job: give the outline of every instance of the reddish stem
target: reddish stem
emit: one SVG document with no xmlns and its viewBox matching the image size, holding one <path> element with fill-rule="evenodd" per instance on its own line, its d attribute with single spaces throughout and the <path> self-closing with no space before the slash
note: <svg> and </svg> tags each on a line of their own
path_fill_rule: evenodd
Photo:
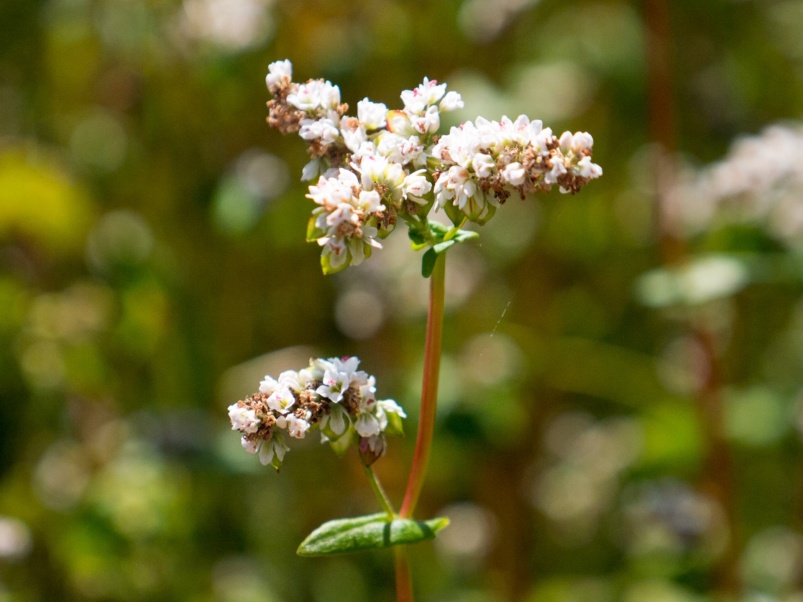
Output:
<svg viewBox="0 0 803 602">
<path fill-rule="evenodd" d="M 397 602 L 413 602 L 414 598 L 413 599 L 412 583 L 408 560 L 407 550 L 407 546 L 395 546 L 395 553 L 396 588 Z"/>
<path fill-rule="evenodd" d="M 437 257 L 431 277 L 423 377 L 420 416 L 416 443 L 412 465 L 400 514 L 401 518 L 408 518 L 412 516 L 421 492 L 426 473 L 434 430 L 437 402 L 441 349 L 441 344 L 445 301 L 445 258 L 443 253 Z"/>
</svg>

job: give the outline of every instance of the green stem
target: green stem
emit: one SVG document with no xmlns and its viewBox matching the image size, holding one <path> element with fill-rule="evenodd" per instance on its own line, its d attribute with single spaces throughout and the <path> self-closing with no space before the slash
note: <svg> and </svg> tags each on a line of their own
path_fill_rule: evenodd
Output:
<svg viewBox="0 0 803 602">
<path fill-rule="evenodd" d="M 446 241 L 450 240 L 455 237 L 460 230 L 461 230 L 468 220 L 468 218 L 464 217 L 460 224 L 452 228 L 444 235 L 443 240 Z"/>
<path fill-rule="evenodd" d="M 389 520 L 393 520 L 396 516 L 396 514 L 389 499 L 371 466 L 363 465 L 364 471 L 381 506 L 388 515 Z"/>
<path fill-rule="evenodd" d="M 429 304 L 426 339 L 421 404 L 418 431 L 413 461 L 400 514 L 401 518 L 408 518 L 412 516 L 423 486 L 430 453 L 436 415 L 441 346 L 445 300 L 445 254 L 441 253 L 437 258 L 431 275 Z"/>
</svg>

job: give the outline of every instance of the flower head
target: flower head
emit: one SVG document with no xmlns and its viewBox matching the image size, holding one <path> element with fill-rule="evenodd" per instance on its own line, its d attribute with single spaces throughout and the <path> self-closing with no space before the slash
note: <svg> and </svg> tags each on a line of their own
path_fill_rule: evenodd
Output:
<svg viewBox="0 0 803 602">
<path fill-rule="evenodd" d="M 465 107 L 461 94 L 447 90 L 447 85 L 425 77 L 417 87 L 401 92 L 402 109 L 388 109 L 387 105 L 364 98 L 357 103 L 356 117 L 348 115 L 338 87 L 322 78 L 294 84 L 290 61 L 276 61 L 270 65 L 266 84 L 274 97 L 269 103 L 269 123 L 284 133 L 297 133 L 307 144 L 311 158 L 302 171 L 302 180 L 313 182 L 307 195 L 315 204 L 306 237 L 321 246 L 321 264 L 325 273 L 332 273 L 362 262 L 383 246 L 379 241 L 389 235 L 400 217 L 412 228 L 428 229 L 428 211 L 442 209 L 456 226 L 467 220 L 483 225 L 495 214 L 496 209 L 514 195 L 523 199 L 556 186 L 562 192 L 575 194 L 591 180 L 602 176 L 602 168 L 592 161 L 593 137 L 586 132 L 565 132 L 558 138 L 542 122 L 523 115 L 493 121 L 481 117 L 464 123 L 438 138 L 442 113 Z M 437 245 L 437 237 L 411 231 L 411 237 L 425 241 L 420 247 Z"/>
<path fill-rule="evenodd" d="M 278 470 L 288 450 L 287 439 L 303 439 L 310 430 L 320 427 L 323 442 L 329 442 L 338 453 L 345 451 L 351 443 L 367 438 L 371 438 L 373 451 L 384 450 L 386 434 L 401 434 L 401 419 L 405 417 L 403 410 L 392 400 L 376 401 L 376 382 L 374 377 L 359 369 L 360 360 L 356 357 L 311 359 L 308 366 L 298 371 L 289 370 L 282 373 L 275 379 L 267 375 L 260 384 L 260 391 L 228 407 L 228 413 L 232 428 L 240 432 L 242 446 L 247 452 L 258 455 L 262 463 L 271 465 Z"/>
</svg>

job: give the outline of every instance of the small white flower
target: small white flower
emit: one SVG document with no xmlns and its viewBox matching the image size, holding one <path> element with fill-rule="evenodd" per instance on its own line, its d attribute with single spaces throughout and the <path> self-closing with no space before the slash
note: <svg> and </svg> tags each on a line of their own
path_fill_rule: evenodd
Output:
<svg viewBox="0 0 803 602">
<path fill-rule="evenodd" d="M 410 121 L 413 128 L 416 132 L 423 135 L 436 133 L 440 127 L 440 118 L 438 108 L 437 106 L 429 106 L 422 114 L 410 116 Z"/>
<path fill-rule="evenodd" d="M 333 144 L 340 138 L 340 131 L 331 119 L 325 118 L 317 120 L 305 119 L 300 122 L 299 136 L 306 141 L 319 140 L 325 144 Z"/>
<path fill-rule="evenodd" d="M 338 87 L 333 85 L 329 81 L 312 80 L 298 86 L 296 91 L 287 96 L 287 102 L 299 109 L 308 113 L 314 113 L 321 109 L 325 110 L 338 108 L 340 101 L 340 92 Z"/>
<path fill-rule="evenodd" d="M 387 127 L 389 131 L 403 137 L 408 137 L 416 134 L 416 132 L 413 128 L 408 114 L 402 111 L 395 110 L 389 112 L 387 119 Z"/>
<path fill-rule="evenodd" d="M 381 400 L 377 402 L 380 408 L 384 411 L 390 413 L 396 414 L 402 418 L 406 418 L 407 416 L 405 412 L 401 406 L 391 399 Z"/>
<path fill-rule="evenodd" d="M 299 381 L 299 377 L 297 371 L 289 370 L 281 373 L 278 378 L 277 381 L 280 388 L 286 388 L 293 392 L 300 392 L 302 388 Z"/>
<path fill-rule="evenodd" d="M 417 166 L 425 165 L 426 159 L 426 155 L 424 147 L 418 137 L 414 135 L 404 136 L 394 132 L 386 131 L 380 134 L 376 141 L 376 149 L 375 154 L 378 154 L 397 164 L 404 165 L 411 163 Z M 413 134 L 412 127 L 409 131 Z M 409 120 L 405 123 L 409 124 Z"/>
<path fill-rule="evenodd" d="M 289 94 L 287 98 L 288 103 L 303 111 L 312 112 L 318 109 L 321 105 L 321 100 L 319 91 L 319 87 L 316 82 L 308 82 L 298 86 L 296 92 Z"/>
<path fill-rule="evenodd" d="M 254 410 L 235 404 L 228 406 L 228 413 L 232 426 L 232 430 L 237 430 L 247 434 L 254 433 L 258 430 L 261 421 L 256 415 Z"/>
<path fill-rule="evenodd" d="M 349 357 L 339 358 L 330 358 L 328 361 L 339 371 L 352 375 L 358 370 L 360 359 L 354 355 Z"/>
<path fill-rule="evenodd" d="M 365 127 L 356 120 L 350 119 L 348 120 L 341 120 L 340 127 L 340 134 L 343 138 L 346 147 L 353 153 L 365 152 L 361 149 L 367 144 L 370 144 Z"/>
<path fill-rule="evenodd" d="M 268 73 L 266 77 L 266 86 L 271 90 L 284 81 L 291 81 L 292 75 L 292 63 L 288 60 L 281 60 L 270 63 L 268 67 Z"/>
<path fill-rule="evenodd" d="M 242 447 L 250 454 L 256 454 L 259 448 L 261 440 L 257 439 L 257 440 L 250 439 L 244 436 L 241 439 Z"/>
<path fill-rule="evenodd" d="M 432 190 L 432 185 L 423 174 L 427 171 L 422 169 L 407 175 L 402 185 L 402 189 L 404 194 L 404 198 L 408 199 L 420 204 L 424 204 L 427 202 L 422 197 Z"/>
<path fill-rule="evenodd" d="M 556 155 L 552 160 L 552 169 L 544 175 L 544 181 L 549 184 L 555 184 L 560 176 L 566 173 L 566 169 L 562 160 L 562 157 Z"/>
<path fill-rule="evenodd" d="M 287 387 L 283 387 L 278 389 L 268 398 L 267 403 L 269 408 L 281 414 L 285 414 L 289 412 L 291 408 L 295 403 L 295 398 L 291 390 Z"/>
<path fill-rule="evenodd" d="M 373 415 L 369 413 L 363 413 L 358 416 L 354 426 L 357 433 L 362 437 L 369 437 L 379 435 L 381 431 L 379 420 Z"/>
<path fill-rule="evenodd" d="M 260 383 L 259 388 L 259 392 L 270 395 L 279 387 L 278 382 L 268 375 L 265 375 L 264 379 Z"/>
<path fill-rule="evenodd" d="M 311 373 L 311 380 L 321 380 L 326 370 L 333 368 L 332 364 L 326 360 L 321 358 L 314 358 L 310 360 L 310 364 L 309 369 Z"/>
<path fill-rule="evenodd" d="M 435 104 L 443 97 L 446 89 L 446 84 L 439 84 L 434 80 L 431 81 L 425 77 L 422 84 L 413 90 L 406 90 L 401 93 L 401 98 L 404 104 L 405 110 L 411 113 L 416 114 L 424 112 L 428 106 Z"/>
<path fill-rule="evenodd" d="M 524 183 L 525 179 L 526 171 L 522 165 L 516 161 L 505 166 L 501 173 L 502 176 L 510 185 L 515 187 L 520 186 Z"/>
<path fill-rule="evenodd" d="M 434 187 L 437 203 L 442 207 L 450 201 L 455 205 L 462 209 L 470 198 L 478 191 L 475 182 L 470 179 L 470 175 L 467 169 L 458 165 L 450 167 L 448 171 L 441 174 Z"/>
<path fill-rule="evenodd" d="M 477 176 L 481 178 L 488 178 L 493 174 L 496 168 L 496 163 L 491 155 L 483 153 L 476 153 L 472 160 L 472 165 Z"/>
<path fill-rule="evenodd" d="M 330 400 L 334 403 L 338 403 L 342 400 L 343 394 L 348 388 L 350 383 L 350 374 L 341 371 L 333 370 L 327 370 L 324 375 L 323 380 L 323 384 L 316 389 L 317 394 Z"/>
<path fill-rule="evenodd" d="M 567 155 L 571 150 L 573 142 L 573 135 L 568 131 L 564 131 L 561 135 L 559 139 L 559 144 L 561 152 Z"/>
<path fill-rule="evenodd" d="M 320 95 L 322 106 L 329 109 L 336 109 L 340 104 L 340 90 L 338 86 L 332 84 L 328 80 L 322 83 L 320 91 Z"/>
<path fill-rule="evenodd" d="M 464 107 L 464 102 L 460 94 L 450 90 L 443 98 L 439 104 L 440 111 L 446 112 L 453 111 Z"/>
<path fill-rule="evenodd" d="M 368 191 L 362 190 L 356 203 L 357 207 L 369 214 L 384 210 L 386 208 L 381 203 L 381 198 L 378 192 L 374 190 Z"/>
<path fill-rule="evenodd" d="M 386 127 L 388 109 L 386 105 L 382 103 L 375 103 L 366 98 L 358 102 L 357 109 L 359 121 L 364 125 L 365 129 L 372 130 Z"/>
<path fill-rule="evenodd" d="M 304 437 L 310 426 L 309 422 L 292 414 L 288 414 L 277 418 L 276 425 L 280 428 L 287 430 L 291 437 L 300 439 Z"/>
<path fill-rule="evenodd" d="M 571 136 L 570 151 L 576 155 L 587 149 L 591 149 L 593 146 L 593 138 L 588 132 L 575 132 L 573 136 Z M 563 137 L 561 137 L 561 149 L 563 149 Z"/>
<path fill-rule="evenodd" d="M 389 161 L 386 157 L 379 155 L 363 157 L 359 165 L 359 169 L 361 176 L 362 187 L 367 190 L 372 190 L 377 185 L 383 185 L 388 188 L 392 197 L 395 199 L 401 198 L 401 187 L 405 177 L 405 173 L 401 165 L 395 162 Z"/>
<path fill-rule="evenodd" d="M 593 179 L 601 176 L 603 172 L 601 167 L 591 161 L 591 157 L 585 155 L 577 164 L 574 170 L 577 175 L 581 177 Z"/>
<path fill-rule="evenodd" d="M 358 373 L 364 375 L 368 378 L 359 379 L 352 383 L 352 386 L 357 388 L 359 390 L 360 398 L 360 409 L 364 411 L 370 411 L 376 404 L 375 394 L 376 390 L 374 377 L 366 375 L 362 372 Z"/>
</svg>

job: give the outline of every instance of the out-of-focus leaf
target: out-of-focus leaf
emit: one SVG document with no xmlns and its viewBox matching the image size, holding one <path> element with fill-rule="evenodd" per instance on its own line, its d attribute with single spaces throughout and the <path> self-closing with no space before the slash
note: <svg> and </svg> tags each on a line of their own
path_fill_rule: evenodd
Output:
<svg viewBox="0 0 803 602">
<path fill-rule="evenodd" d="M 750 281 L 750 271 L 744 262 L 734 257 L 723 255 L 709 255 L 697 259 L 678 268 L 660 268 L 644 274 L 638 281 L 636 285 L 637 296 L 645 305 L 657 308 L 675 306 L 692 306 L 728 297 L 742 290 Z"/>
<path fill-rule="evenodd" d="M 38 246 L 50 252 L 74 251 L 81 247 L 87 229 L 91 221 L 93 209 L 84 191 L 70 180 L 67 174 L 55 163 L 42 156 L 37 156 L 35 160 L 21 150 L 12 149 L 0 153 L 0 241 L 15 235 L 19 235 L 35 241 Z"/>
</svg>

